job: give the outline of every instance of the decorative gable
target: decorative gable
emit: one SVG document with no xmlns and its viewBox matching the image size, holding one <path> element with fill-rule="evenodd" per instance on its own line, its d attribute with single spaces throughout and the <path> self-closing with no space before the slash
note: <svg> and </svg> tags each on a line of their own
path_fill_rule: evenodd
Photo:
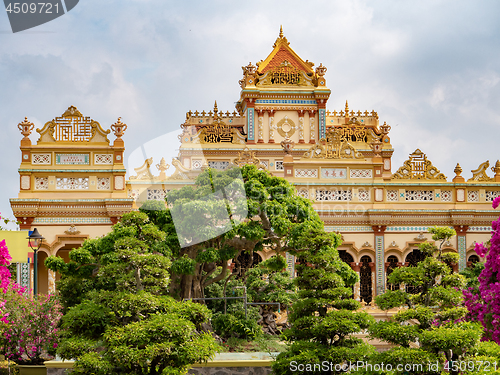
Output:
<svg viewBox="0 0 500 375">
<path fill-rule="evenodd" d="M 273 46 L 273 50 L 265 60 L 257 63 L 258 68 L 257 71 L 258 74 L 263 74 L 270 70 L 278 68 L 286 61 L 289 67 L 305 72 L 307 74 L 314 74 L 314 70 L 312 68 L 315 64 L 308 61 L 304 61 L 289 45 L 289 43 L 283 33 L 282 28 L 280 28 L 280 34 Z"/>
</svg>

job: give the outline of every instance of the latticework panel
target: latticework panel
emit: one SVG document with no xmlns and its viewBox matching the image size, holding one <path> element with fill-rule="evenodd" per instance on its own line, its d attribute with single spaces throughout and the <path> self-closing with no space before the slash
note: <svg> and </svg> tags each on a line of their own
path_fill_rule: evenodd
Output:
<svg viewBox="0 0 500 375">
<path fill-rule="evenodd" d="M 477 191 L 468 191 L 467 194 L 467 198 L 469 202 L 479 202 L 479 192 Z"/>
<path fill-rule="evenodd" d="M 36 177 L 35 180 L 35 190 L 47 190 L 48 188 L 48 178 L 46 177 Z"/>
<path fill-rule="evenodd" d="M 148 189 L 147 192 L 147 199 L 150 200 L 164 200 L 165 198 L 165 190 L 161 189 Z"/>
<path fill-rule="evenodd" d="M 51 163 L 51 154 L 49 153 L 45 154 L 33 154 L 32 157 L 32 164 L 36 164 L 41 165 L 39 164 L 46 165 L 50 165 Z"/>
<path fill-rule="evenodd" d="M 350 172 L 350 178 L 354 179 L 357 178 L 372 178 L 373 174 L 371 169 L 351 169 Z"/>
<path fill-rule="evenodd" d="M 302 178 L 317 178 L 318 176 L 318 170 L 316 169 L 295 169 L 295 177 Z"/>
<path fill-rule="evenodd" d="M 441 191 L 441 201 L 446 202 L 451 202 L 452 200 L 453 195 L 451 190 L 444 190 L 446 191 Z"/>
<path fill-rule="evenodd" d="M 192 160 L 192 169 L 195 170 L 200 170 L 202 166 L 202 161 L 200 160 Z"/>
<path fill-rule="evenodd" d="M 387 190 L 386 197 L 387 201 L 398 201 L 399 199 L 399 194 L 398 190 Z"/>
<path fill-rule="evenodd" d="M 97 181 L 97 189 L 100 190 L 109 190 L 110 188 L 110 178 L 98 178 Z"/>
<path fill-rule="evenodd" d="M 87 178 L 57 178 L 56 181 L 56 189 L 65 190 L 87 190 L 89 187 L 89 179 Z"/>
<path fill-rule="evenodd" d="M 370 191 L 365 189 L 359 189 L 358 192 L 358 200 L 363 202 L 370 201 Z"/>
<path fill-rule="evenodd" d="M 130 189 L 132 190 L 128 190 L 128 198 L 132 198 L 135 202 L 139 197 L 139 190 L 137 189 Z"/>
<path fill-rule="evenodd" d="M 106 164 L 108 165 L 113 164 L 113 155 L 111 154 L 95 154 L 94 157 L 94 164 L 101 165 Z"/>
<path fill-rule="evenodd" d="M 306 189 L 301 189 L 297 191 L 297 195 L 307 199 L 309 199 L 309 191 Z"/>
<path fill-rule="evenodd" d="M 499 196 L 500 196 L 500 191 L 486 191 L 485 193 L 486 197 L 486 201 L 488 202 L 492 202 L 493 200 Z"/>
<path fill-rule="evenodd" d="M 208 164 L 209 167 L 213 169 L 219 170 L 223 170 L 227 169 L 229 165 L 229 161 L 209 161 Z"/>
<path fill-rule="evenodd" d="M 405 193 L 405 200 L 408 201 L 433 201 L 434 199 L 434 194 L 432 190 L 407 190 Z"/>
<path fill-rule="evenodd" d="M 324 190 L 318 189 L 320 190 L 316 190 L 316 201 L 351 201 L 352 199 L 352 191 L 350 190 Z"/>
</svg>

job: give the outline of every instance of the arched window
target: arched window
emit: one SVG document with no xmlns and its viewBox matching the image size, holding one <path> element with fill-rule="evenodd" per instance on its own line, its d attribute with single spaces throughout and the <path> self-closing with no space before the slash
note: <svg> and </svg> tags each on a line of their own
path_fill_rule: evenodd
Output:
<svg viewBox="0 0 500 375">
<path fill-rule="evenodd" d="M 449 268 L 452 274 L 453 273 L 454 273 L 453 263 L 450 261 L 444 261 L 444 262 Z"/>
<path fill-rule="evenodd" d="M 468 259 L 467 263 L 469 267 L 473 268 L 476 263 L 480 262 L 480 259 L 478 255 L 470 255 Z"/>
<path fill-rule="evenodd" d="M 406 265 L 411 267 L 415 267 L 419 264 L 418 263 L 424 260 L 426 256 L 420 250 L 416 249 L 413 250 L 413 251 L 406 256 L 405 261 Z M 406 285 L 406 291 L 407 293 L 416 294 L 421 292 L 422 288 L 417 286 L 410 285 Z"/>
<path fill-rule="evenodd" d="M 354 260 L 352 256 L 345 250 L 338 250 L 339 256 L 341 259 L 343 261 L 349 265 L 350 266 L 353 261 L 354 263 Z"/>
<path fill-rule="evenodd" d="M 392 255 L 387 258 L 387 263 L 388 261 L 389 265 L 387 268 L 386 277 L 387 277 L 386 282 L 387 289 L 392 291 L 401 289 L 400 288 L 400 284 L 391 284 L 388 282 L 388 278 L 391 273 L 392 273 L 394 269 L 398 268 L 398 259 L 396 256 Z"/>
<path fill-rule="evenodd" d="M 351 265 L 351 263 L 355 261 L 354 260 L 352 256 L 345 250 L 338 250 L 339 256 L 341 259 L 343 261 L 349 265 L 350 267 Z M 352 293 L 351 298 L 355 297 L 354 296 L 354 286 L 351 287 Z"/>
<path fill-rule="evenodd" d="M 372 262 L 371 258 L 368 256 L 364 256 L 361 258 L 360 279 L 360 295 L 361 301 L 365 301 L 368 305 L 372 300 L 372 272 L 369 263 Z"/>
</svg>

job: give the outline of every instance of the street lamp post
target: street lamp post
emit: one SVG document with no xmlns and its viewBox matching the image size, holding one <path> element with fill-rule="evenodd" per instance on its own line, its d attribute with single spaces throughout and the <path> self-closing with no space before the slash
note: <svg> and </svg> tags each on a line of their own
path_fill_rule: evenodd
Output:
<svg viewBox="0 0 500 375">
<path fill-rule="evenodd" d="M 37 295 L 37 272 L 38 264 L 37 253 L 40 248 L 41 245 L 44 238 L 44 237 L 40 235 L 36 227 L 34 229 L 30 235 L 30 236 L 26 238 L 29 239 L 29 245 L 34 252 L 34 289 L 33 287 L 35 298 Z"/>
</svg>

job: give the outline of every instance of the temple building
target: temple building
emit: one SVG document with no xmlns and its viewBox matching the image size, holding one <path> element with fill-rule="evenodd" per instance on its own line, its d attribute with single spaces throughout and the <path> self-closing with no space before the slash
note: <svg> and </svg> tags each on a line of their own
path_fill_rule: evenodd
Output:
<svg viewBox="0 0 500 375">
<path fill-rule="evenodd" d="M 418 147 L 401 166 L 392 166 L 391 126 L 380 120 L 377 112 L 350 108 L 349 103 L 332 103 L 339 106 L 335 111 L 327 107 L 330 91 L 327 86 L 326 67 L 302 59 L 292 48 L 281 30 L 271 52 L 263 61 L 244 66 L 239 99 L 233 112 L 219 111 L 217 104 L 209 111 L 188 111 L 181 127 L 179 155 L 171 161 L 147 159 L 126 180 L 123 162 L 124 144 L 121 138 L 127 126 L 119 120 L 111 127 L 116 137 L 111 147 L 108 137 L 110 132 L 72 107 L 37 131 L 40 135 L 36 146 L 28 138 L 33 126 L 26 120 L 19 125 L 24 137 L 21 142 L 20 192 L 18 198 L 11 200 L 12 209 L 25 230 L 36 228 L 46 237 L 41 262 L 48 255 L 60 255 L 67 260 L 67 253 L 87 238 L 105 234 L 124 212 L 138 208 L 145 200 L 163 200 L 169 190 L 193 184 L 197 175 L 206 168 L 223 170 L 234 165 L 252 164 L 292 183 L 300 196 L 310 199 L 329 231 L 341 233 L 343 242 L 339 249 L 341 258 L 360 274 L 360 281 L 354 288 L 355 297 L 367 303 L 388 288 L 405 287 L 388 285 L 387 277 L 394 268 L 414 265 L 422 259 L 417 245 L 431 238 L 427 227 L 436 225 L 453 227 L 458 234 L 444 245 L 445 252 L 458 252 L 460 263 L 450 265 L 456 273 L 479 259 L 473 249 L 475 243 L 489 240 L 491 222 L 499 216 L 491 207 L 492 200 L 500 194 L 500 162 L 496 162 L 489 175 L 489 162 L 478 161 L 479 166 L 466 181 L 458 163 L 453 178 L 447 178 Z M 52 290 L 55 277 L 40 266 L 40 290 Z M 263 261 L 273 255 L 265 250 L 258 253 Z M 294 260 L 288 255 L 289 267 L 293 272 Z"/>
</svg>

